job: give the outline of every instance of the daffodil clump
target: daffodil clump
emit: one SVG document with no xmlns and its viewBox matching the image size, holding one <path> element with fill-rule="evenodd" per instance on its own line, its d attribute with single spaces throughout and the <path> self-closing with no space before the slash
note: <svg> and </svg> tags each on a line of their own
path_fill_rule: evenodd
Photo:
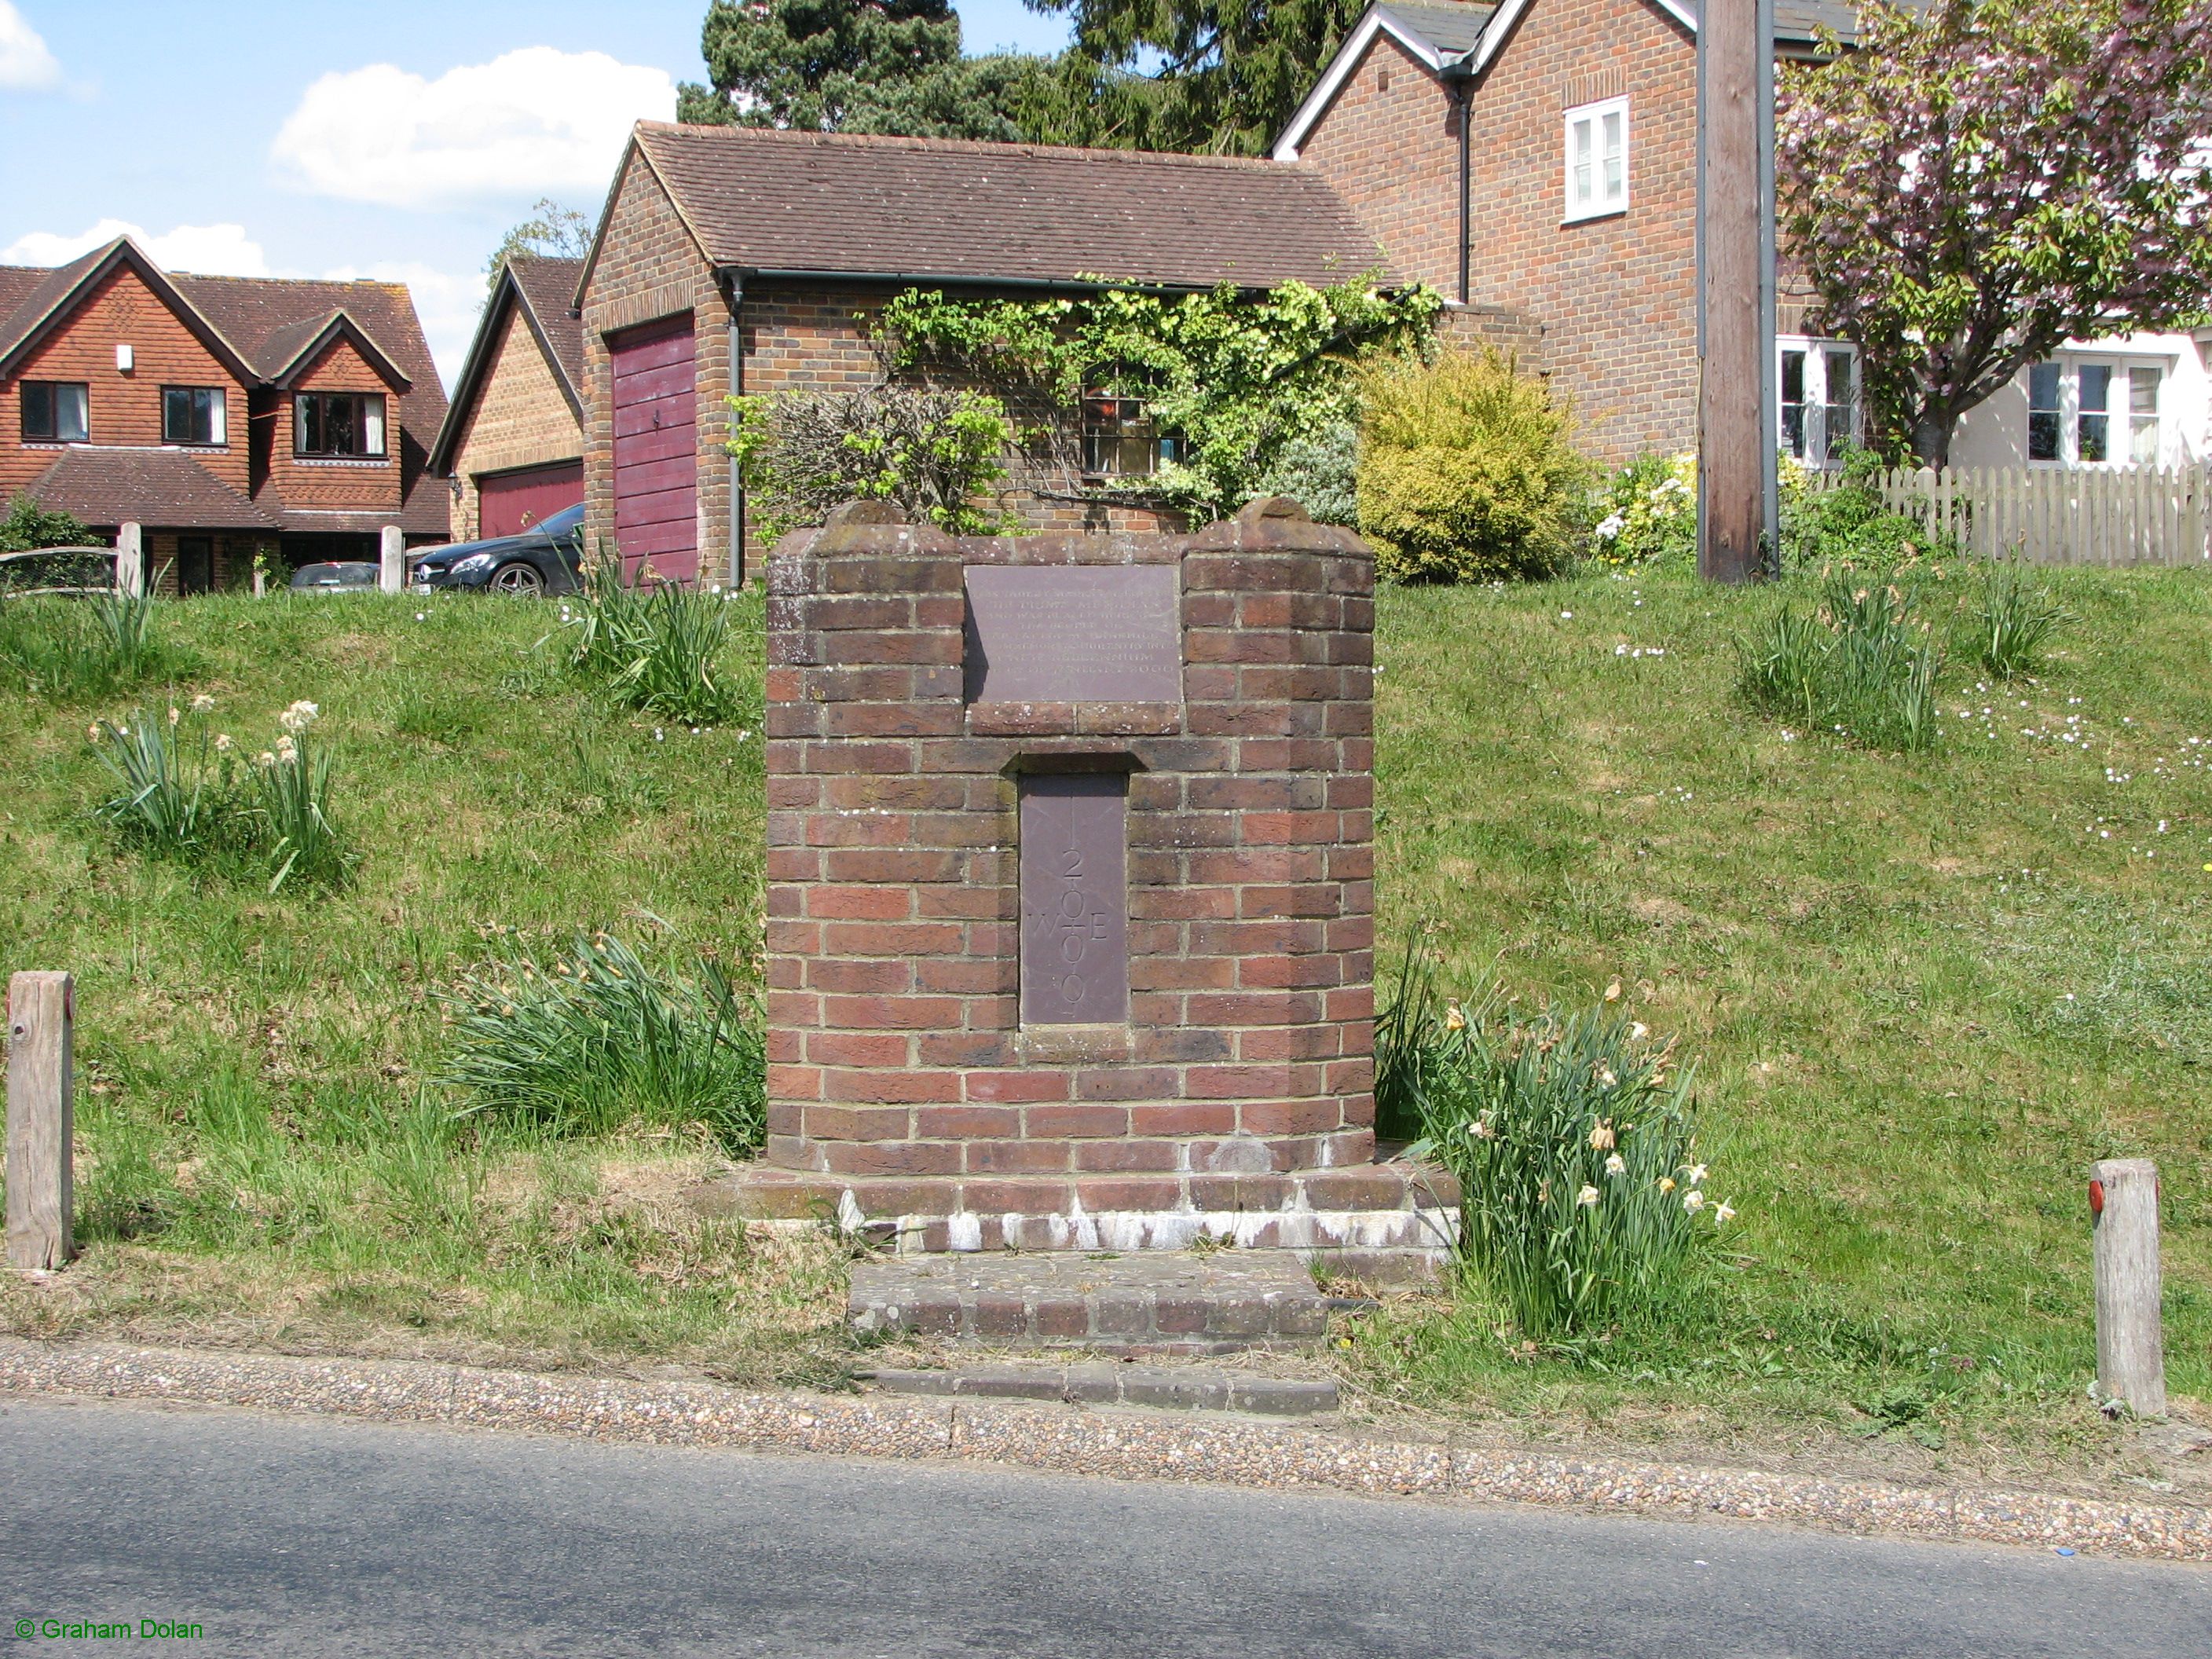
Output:
<svg viewBox="0 0 2212 1659">
<path fill-rule="evenodd" d="M 215 699 L 203 693 L 160 716 L 138 708 L 118 721 L 94 721 L 87 729 L 88 740 L 117 789 L 92 810 L 126 845 L 149 854 L 240 874 L 258 863 L 272 893 L 289 883 L 331 886 L 344 879 L 351 861 L 330 815 L 331 765 L 327 751 L 310 744 L 307 733 L 320 712 L 315 702 L 297 700 L 276 718 L 280 735 L 249 764 L 241 759 L 234 737 L 214 727 Z"/>
<path fill-rule="evenodd" d="M 1450 1170 L 1462 1189 L 1457 1253 L 1471 1286 L 1489 1293 L 1522 1335 L 1540 1340 L 1607 1329 L 1664 1313 L 1700 1247 L 1735 1215 L 1711 1192 L 1711 1170 L 1696 1152 L 1690 1077 L 1642 1025 L 1600 1010 L 1571 1015 L 1551 1011 L 1530 1022 L 1493 1019 L 1449 1003 L 1437 1018 L 1449 1062 L 1431 1066 L 1420 1101 L 1425 1134 L 1415 1151 Z"/>
<path fill-rule="evenodd" d="M 757 1150 L 764 1126 L 763 1035 L 758 1008 L 736 991 L 716 960 L 698 955 L 684 972 L 647 959 L 624 942 L 602 932 L 577 934 L 565 951 L 549 953 L 520 944 L 489 958 L 441 997 L 452 1047 L 442 1081 L 464 1094 L 464 1111 L 526 1134 L 553 1137 L 612 1133 L 635 1121 L 670 1129 L 701 1124 L 732 1154 Z"/>
</svg>

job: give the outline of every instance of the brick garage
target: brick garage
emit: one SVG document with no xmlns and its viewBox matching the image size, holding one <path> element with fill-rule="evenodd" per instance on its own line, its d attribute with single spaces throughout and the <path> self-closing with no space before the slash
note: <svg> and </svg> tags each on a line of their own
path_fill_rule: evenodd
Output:
<svg viewBox="0 0 2212 1659">
<path fill-rule="evenodd" d="M 1406 1169 L 1373 1164 L 1372 557 L 1357 538 L 1271 501 L 1194 533 L 953 538 L 880 506 L 846 509 L 824 530 L 787 538 L 771 568 L 769 777 L 769 1115 L 767 1164 L 744 1184 L 755 1211 L 830 1206 L 903 1218 L 904 1243 L 926 1249 L 1179 1245 L 1205 1227 L 1256 1245 L 1408 1247 L 1420 1231 Z M 1160 567 L 1179 607 L 1180 698 L 1129 703 L 971 701 L 968 592 L 981 570 Z M 1074 1024 L 1025 1021 L 1022 1005 L 1024 779 L 1126 775 L 1127 1018 Z"/>
<path fill-rule="evenodd" d="M 555 487 L 546 501 L 581 500 L 585 368 L 582 325 L 574 301 L 582 260 L 519 256 L 502 264 L 457 381 L 450 409 L 432 449 L 429 469 L 453 486 L 453 531 L 456 540 L 470 540 L 507 528 L 486 529 L 482 497 L 484 489 L 519 480 L 545 480 Z M 572 467 L 576 476 L 573 495 L 560 486 Z"/>
<path fill-rule="evenodd" d="M 700 580 L 732 580 L 763 551 L 744 516 L 726 451 L 731 392 L 855 390 L 886 377 L 866 322 L 891 295 L 915 285 L 969 295 L 1093 292 L 1100 276 L 1173 289 L 1208 289 L 1223 281 L 1260 289 L 1294 278 L 1322 285 L 1384 267 L 1376 245 L 1316 170 L 1243 160 L 640 123 L 618 171 L 577 293 L 583 336 L 587 540 L 594 546 L 620 545 L 617 453 L 616 353 L 648 331 L 680 321 L 690 334 L 694 537 L 677 559 L 696 559 Z M 1006 504 L 1030 526 L 1150 530 L 1155 515 L 1074 501 L 1073 480 L 1018 474 Z"/>
</svg>

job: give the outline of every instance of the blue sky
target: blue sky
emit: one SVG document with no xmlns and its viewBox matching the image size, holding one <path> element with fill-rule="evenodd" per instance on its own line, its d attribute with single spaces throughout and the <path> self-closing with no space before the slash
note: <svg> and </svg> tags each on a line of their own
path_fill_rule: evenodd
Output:
<svg viewBox="0 0 2212 1659">
<path fill-rule="evenodd" d="M 450 381 L 472 325 L 485 253 L 540 196 L 595 213 L 630 119 L 672 114 L 675 82 L 705 78 L 697 41 L 706 0 L 380 0 L 374 7 L 264 0 L 0 0 L 0 263 L 54 264 L 127 226 L 171 267 L 240 274 L 376 276 L 409 282 L 441 367 Z M 1063 21 L 1028 13 L 1017 0 L 960 0 L 968 49 L 1054 50 L 1066 39 Z"/>
</svg>

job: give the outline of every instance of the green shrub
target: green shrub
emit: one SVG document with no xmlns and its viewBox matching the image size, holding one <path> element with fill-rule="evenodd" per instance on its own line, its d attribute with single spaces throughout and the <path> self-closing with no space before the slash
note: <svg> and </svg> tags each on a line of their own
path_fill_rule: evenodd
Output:
<svg viewBox="0 0 2212 1659">
<path fill-rule="evenodd" d="M 611 935 L 578 933 L 568 951 L 550 959 L 528 950 L 495 958 L 463 977 L 454 992 L 443 997 L 453 1033 L 452 1054 L 441 1079 L 471 1097 L 465 1111 L 553 1138 L 605 1133 L 634 1121 L 673 1128 L 701 1122 L 733 1155 L 757 1149 L 764 1130 L 763 1030 L 757 1009 L 741 1002 L 716 962 L 696 957 L 688 978 L 657 969 Z"/>
<path fill-rule="evenodd" d="M 93 544 L 94 538 L 87 526 L 66 512 L 48 509 L 28 493 L 18 492 L 10 500 L 5 514 L 0 516 L 0 553 L 21 552 L 55 547 L 82 546 Z"/>
<path fill-rule="evenodd" d="M 739 710 L 740 699 L 723 662 L 732 636 L 728 593 L 647 579 L 641 569 L 635 581 L 624 582 L 618 561 L 603 552 L 586 564 L 584 588 L 564 613 L 565 623 L 576 630 L 570 648 L 571 666 L 620 704 L 688 724 L 717 723 Z"/>
<path fill-rule="evenodd" d="M 1487 349 L 1479 356 L 1449 354 L 1429 364 L 1404 363 L 1372 374 L 1364 388 L 1358 494 L 1360 529 L 1376 545 L 1378 574 L 1401 581 L 1458 581 L 1546 575 L 1561 568 L 1571 555 L 1588 469 L 1570 442 L 1571 420 L 1537 380 L 1519 376 L 1511 361 Z"/>
<path fill-rule="evenodd" d="M 1284 441 L 1253 488 L 1254 499 L 1283 495 L 1299 501 L 1315 521 L 1356 527 L 1358 523 L 1358 431 L 1352 422 L 1336 422 L 1316 435 L 1293 437 Z"/>
<path fill-rule="evenodd" d="M 1916 587 L 1907 584 L 1855 581 L 1845 573 L 1827 579 L 1817 605 L 1807 615 L 1785 604 L 1739 645 L 1739 687 L 1752 703 L 1774 716 L 1879 748 L 1913 751 L 1932 746 L 1937 737 L 1936 684 L 1942 654 L 1933 630 L 1919 617 Z"/>
<path fill-rule="evenodd" d="M 1544 1341 L 1663 1317 L 1682 1289 L 1698 1246 L 1734 1214 L 1705 1191 L 1710 1171 L 1696 1159 L 1690 1077 L 1650 1042 L 1643 1028 L 1598 1011 L 1568 1015 L 1552 1011 L 1529 1022 L 1467 1018 L 1420 1094 L 1425 1134 L 1415 1152 L 1444 1165 L 1458 1180 L 1462 1195 L 1456 1255 L 1472 1285 L 1486 1291 L 1525 1337 Z M 1448 1026 L 1457 1010 L 1435 1017 Z"/>
<path fill-rule="evenodd" d="M 894 501 L 916 522 L 929 522 L 955 533 L 990 533 L 1000 526 L 1000 514 L 975 503 L 1007 474 L 1004 459 L 1017 438 L 1014 428 L 998 398 L 970 391 L 941 391 L 892 384 L 851 392 L 734 398 L 730 451 L 738 460 L 749 498 L 759 510 L 763 533 L 771 540 L 793 528 L 820 525 L 836 506 L 862 499 Z"/>
<path fill-rule="evenodd" d="M 1972 604 L 1966 644 L 1974 661 L 1994 676 L 2008 679 L 2027 674 L 2039 665 L 2045 647 L 2058 628 L 2075 618 L 2060 606 L 2048 588 L 2032 584 L 2019 565 L 1995 562 L 1986 567 Z"/>
<path fill-rule="evenodd" d="M 1656 565 L 1687 570 L 1694 568 L 1697 553 L 1697 473 L 1695 455 L 1645 454 L 1611 476 L 1595 502 L 1601 514 L 1590 534 L 1589 556 L 1602 564 L 1616 568 Z"/>
<path fill-rule="evenodd" d="M 1781 549 L 1784 569 L 1844 571 L 1886 578 L 1920 560 L 1958 557 L 1960 550 L 1949 538 L 1931 534 L 1917 520 L 1887 509 L 1878 488 L 1881 462 L 1871 451 L 1855 450 L 1845 459 L 1841 483 L 1815 487 L 1814 476 L 1792 462 L 1783 471 Z"/>
</svg>

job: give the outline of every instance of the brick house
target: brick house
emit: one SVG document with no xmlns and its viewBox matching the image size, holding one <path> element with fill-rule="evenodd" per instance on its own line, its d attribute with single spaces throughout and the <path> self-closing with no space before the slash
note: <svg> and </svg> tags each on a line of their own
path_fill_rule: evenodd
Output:
<svg viewBox="0 0 2212 1659">
<path fill-rule="evenodd" d="M 512 534 L 584 499 L 583 428 L 585 369 L 582 325 L 574 297 L 584 263 L 580 259 L 519 256 L 504 264 L 498 273 L 430 456 L 430 471 L 453 482 L 453 535 L 467 540 Z"/>
<path fill-rule="evenodd" d="M 248 580 L 257 552 L 293 565 L 327 558 L 374 558 L 382 528 L 398 525 L 411 545 L 446 539 L 447 491 L 427 472 L 427 440 L 444 415 L 445 399 L 407 289 L 393 283 L 224 277 L 164 273 L 127 237 L 53 270 L 0 266 L 0 498 L 25 491 L 50 508 L 68 511 L 109 539 L 124 522 L 141 525 L 149 569 L 167 568 L 169 586 L 187 593 Z"/>
<path fill-rule="evenodd" d="M 1428 282 L 1450 298 L 1524 316 L 1541 333 L 1543 368 L 1577 410 L 1586 448 L 1605 460 L 1694 447 L 1698 375 L 1696 266 L 1696 0 L 1501 0 L 1501 3 L 1390 4 L 1364 13 L 1272 149 L 1276 160 L 1319 167 L 1407 276 Z M 1821 455 L 1826 420 L 1856 420 L 1856 359 L 1848 346 L 1803 337 L 1804 299 L 1785 286 L 1781 322 L 1785 422 Z M 1777 54 L 1810 55 L 1821 27 L 1849 35 L 1855 14 L 1837 0 L 1777 0 Z M 1462 157 L 1468 207 L 1462 216 Z"/>
<path fill-rule="evenodd" d="M 576 290 L 585 354 L 587 538 L 667 575 L 733 580 L 761 550 L 746 529 L 726 441 L 729 393 L 865 387 L 885 375 L 865 320 L 894 295 L 916 284 L 968 294 L 1081 294 L 1113 281 L 1191 291 L 1227 282 L 1261 289 L 1295 278 L 1322 285 L 1385 268 L 1375 242 L 1317 169 L 1259 161 L 653 123 L 639 123 L 619 167 Z M 1007 504 L 1035 527 L 1153 528 L 1152 515 L 1082 500 L 1079 483 L 1018 471 Z M 1104 469 L 1149 471 L 1154 439 L 1124 443 L 1101 429 L 1087 453 Z"/>
</svg>

